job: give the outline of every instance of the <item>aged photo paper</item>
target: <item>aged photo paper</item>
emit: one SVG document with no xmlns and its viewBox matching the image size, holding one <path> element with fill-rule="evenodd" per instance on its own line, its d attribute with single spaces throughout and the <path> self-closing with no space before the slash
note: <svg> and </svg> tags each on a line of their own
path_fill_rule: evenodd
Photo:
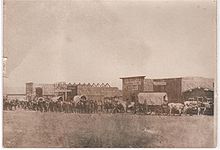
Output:
<svg viewBox="0 0 220 150">
<path fill-rule="evenodd" d="M 216 23 L 216 0 L 144 0 L 140 1 L 130 0 L 90 0 L 84 1 L 72 0 L 3 0 L 3 7 L 3 123 L 3 147 L 8 148 L 211 148 L 216 147 L 217 132 L 216 95 Z"/>
</svg>

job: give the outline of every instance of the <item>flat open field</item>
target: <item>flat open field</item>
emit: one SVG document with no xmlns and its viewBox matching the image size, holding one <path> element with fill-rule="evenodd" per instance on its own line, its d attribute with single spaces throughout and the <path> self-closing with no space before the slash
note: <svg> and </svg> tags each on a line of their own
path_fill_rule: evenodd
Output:
<svg viewBox="0 0 220 150">
<path fill-rule="evenodd" d="M 3 141 L 4 147 L 215 147 L 214 120 L 214 116 L 148 116 L 142 115 L 120 114 L 75 114 L 53 113 L 28 112 L 22 111 L 6 111 L 3 113 L 4 133 Z"/>
</svg>

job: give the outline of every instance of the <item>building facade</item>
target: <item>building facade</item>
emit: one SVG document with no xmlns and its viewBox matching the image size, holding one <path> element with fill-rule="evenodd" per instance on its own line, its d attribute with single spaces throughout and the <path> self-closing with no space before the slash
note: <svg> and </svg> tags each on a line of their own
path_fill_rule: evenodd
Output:
<svg viewBox="0 0 220 150">
<path fill-rule="evenodd" d="M 7 94 L 7 98 L 10 100 L 22 100 L 26 99 L 26 94 Z"/>
<path fill-rule="evenodd" d="M 144 91 L 144 82 L 145 76 L 136 76 L 132 77 L 124 77 L 119 79 L 122 79 L 122 86 L 123 100 L 127 101 L 131 101 L 133 102 L 138 100 L 137 96 L 139 93 Z"/>
<path fill-rule="evenodd" d="M 169 102 L 181 102 L 182 87 L 181 86 L 182 79 L 180 78 L 170 78 L 166 79 L 153 79 L 153 91 L 156 92 L 166 92 L 168 96 Z"/>
<path fill-rule="evenodd" d="M 178 102 L 182 103 L 184 101 L 189 99 L 183 98 L 185 97 L 184 94 L 187 90 L 188 91 L 198 88 L 208 89 L 210 91 L 214 92 L 214 79 L 199 77 L 181 77 L 179 78 L 171 78 L 157 79 L 153 79 L 151 80 L 151 84 L 153 84 L 153 91 L 156 92 L 165 92 L 168 94 L 169 102 Z M 199 97 L 201 96 L 198 92 L 197 95 Z M 148 91 L 146 90 L 146 92 L 150 92 Z M 214 97 L 213 98 L 214 100 Z"/>
<path fill-rule="evenodd" d="M 136 77 L 121 78 L 122 80 L 123 100 L 131 99 L 135 99 L 135 97 L 138 93 L 143 92 L 166 92 L 168 96 L 169 102 L 173 102 L 178 103 L 176 102 L 182 103 L 190 98 L 189 97 L 189 96 L 185 96 L 186 92 L 189 95 L 187 91 L 188 91 L 192 90 L 194 94 L 190 95 L 194 95 L 194 99 L 201 97 L 206 97 L 210 99 L 214 99 L 214 79 L 199 77 L 187 77 L 173 78 L 153 79 L 145 79 L 145 76 L 140 76 Z M 205 90 L 209 92 L 195 92 L 197 88 L 205 89 Z M 209 94 L 204 94 L 204 93 L 208 93 Z M 212 95 L 212 97 L 209 96 Z M 203 93 L 202 95 L 200 94 Z"/>
<path fill-rule="evenodd" d="M 89 84 L 74 84 L 68 83 L 68 84 L 64 82 L 54 83 L 56 84 L 38 84 L 30 82 L 31 83 L 26 83 L 26 95 L 29 100 L 34 98 L 35 97 L 48 97 L 48 98 L 56 96 L 62 96 L 64 100 L 70 101 L 74 96 L 79 95 L 84 95 L 88 98 L 86 99 L 95 100 L 101 100 L 105 98 L 106 97 L 118 97 L 122 96 L 121 91 L 116 87 L 111 87 L 108 83 L 106 84 L 102 83 L 102 84 L 97 83 L 99 84 L 92 83 L 94 84 L 87 83 Z"/>
<path fill-rule="evenodd" d="M 89 84 L 81 84 L 77 86 L 77 91 L 78 95 L 85 95 L 88 99 L 92 100 L 96 100 L 100 101 L 107 97 L 121 97 L 122 95 L 122 91 L 120 90 L 116 87 L 111 87 L 108 83 L 106 84 L 102 83 L 102 84 L 97 83 L 99 84 L 92 83 L 94 84 L 87 83 Z"/>
<path fill-rule="evenodd" d="M 55 92 L 55 84 L 39 84 L 31 82 L 27 83 L 26 84 L 26 96 L 28 100 L 30 100 L 36 97 L 49 97 L 47 98 L 54 97 L 56 95 Z"/>
</svg>

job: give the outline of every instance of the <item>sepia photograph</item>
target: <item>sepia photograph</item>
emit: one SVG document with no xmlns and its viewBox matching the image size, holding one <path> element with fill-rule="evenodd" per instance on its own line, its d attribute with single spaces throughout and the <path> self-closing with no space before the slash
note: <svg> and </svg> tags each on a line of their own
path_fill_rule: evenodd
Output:
<svg viewBox="0 0 220 150">
<path fill-rule="evenodd" d="M 217 37 L 217 11 L 216 0 L 98 0 L 3 0 L 2 4 L 3 10 L 3 50 L 2 67 L 3 71 L 2 124 L 2 147 L 7 148 L 215 148 L 217 144 Z"/>
</svg>

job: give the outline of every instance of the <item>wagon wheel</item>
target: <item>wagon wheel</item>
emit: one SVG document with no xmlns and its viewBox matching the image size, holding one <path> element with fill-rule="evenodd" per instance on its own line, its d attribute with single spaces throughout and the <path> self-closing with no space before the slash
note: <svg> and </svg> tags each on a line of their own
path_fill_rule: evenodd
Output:
<svg viewBox="0 0 220 150">
<path fill-rule="evenodd" d="M 145 105 L 145 109 L 144 114 L 149 115 L 152 113 L 151 110 L 149 114 L 149 110 L 150 110 L 148 106 L 149 105 Z"/>
<path fill-rule="evenodd" d="M 156 108 L 155 113 L 159 115 L 161 115 L 163 110 L 162 111 L 162 107 L 160 106 L 156 106 Z"/>
<path fill-rule="evenodd" d="M 134 107 L 132 110 L 133 115 L 134 114 L 137 114 L 138 110 L 139 111 L 137 107 Z"/>
<path fill-rule="evenodd" d="M 151 115 L 152 113 L 152 111 L 151 110 L 146 114 Z"/>
<path fill-rule="evenodd" d="M 145 114 L 150 115 L 151 115 L 153 111 L 152 112 L 152 108 L 148 107 L 146 112 L 148 112 Z"/>
</svg>

